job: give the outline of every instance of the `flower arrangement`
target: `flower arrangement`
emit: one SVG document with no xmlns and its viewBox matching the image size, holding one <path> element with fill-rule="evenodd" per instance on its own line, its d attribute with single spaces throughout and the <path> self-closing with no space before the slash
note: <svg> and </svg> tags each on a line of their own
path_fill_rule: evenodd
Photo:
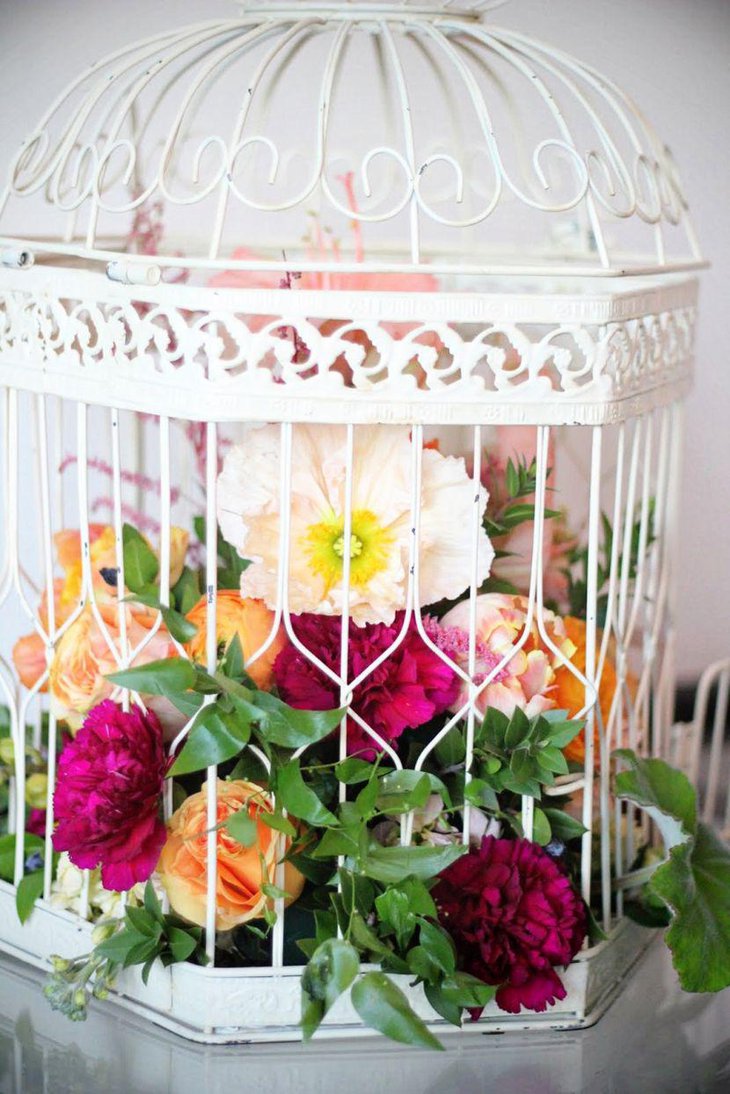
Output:
<svg viewBox="0 0 730 1094">
<path fill-rule="evenodd" d="M 410 431 L 398 427 L 357 429 L 352 454 L 350 542 L 345 544 L 347 437 L 337 426 L 295 426 L 290 499 L 280 496 L 280 431 L 267 426 L 252 430 L 224 456 L 218 483 L 219 525 L 215 665 L 207 659 L 207 597 L 185 533 L 174 532 L 168 603 L 160 603 L 159 555 L 140 530 L 125 524 L 121 546 L 125 588 L 120 588 L 118 546 L 107 527 L 93 527 L 90 546 L 91 596 L 81 596 L 80 537 L 72 531 L 58 537 L 57 619 L 68 624 L 50 659 L 29 635 L 14 646 L 15 664 L 25 687 L 46 688 L 63 727 L 54 794 L 52 904 L 80 910 L 79 868 L 92 871 L 86 901 L 96 923 L 93 952 L 77 961 L 56 958 L 46 994 L 54 1006 L 79 1020 L 90 996 L 105 997 L 119 968 L 139 964 L 145 982 L 154 963 L 204 962 L 210 852 L 216 855 L 214 920 L 217 952 L 226 964 L 269 963 L 274 926 L 286 907 L 296 910 L 297 932 L 286 944 L 302 954 L 302 1031 L 309 1040 L 338 997 L 346 992 L 365 1023 L 396 1040 L 432 1047 L 440 1045 L 388 974 L 405 974 L 421 985 L 434 1011 L 456 1026 L 491 1003 L 509 1012 L 542 1011 L 566 995 L 559 972 L 600 929 L 576 888 L 580 846 L 586 832 L 560 782 L 580 770 L 585 751 L 583 711 L 597 706 L 596 734 L 616 704 L 617 676 L 610 644 L 596 696 L 585 686 L 586 634 L 582 549 L 555 510 L 546 510 L 545 522 L 560 521 L 553 603 L 537 617 L 528 569 L 515 563 L 516 550 L 535 521 L 535 465 L 531 455 L 483 459 L 489 474 L 476 484 L 464 461 L 431 447 L 415 453 Z M 668 837 L 669 857 L 638 860 L 634 911 L 645 920 L 671 922 L 668 938 L 684 986 L 713 991 L 730 983 L 730 947 L 726 895 L 730 890 L 730 855 L 696 818 L 692 787 L 665 763 L 617 751 L 615 793 L 649 810 Z M 42 749 L 28 754 L 26 872 L 17 890 L 18 912 L 26 919 L 42 889 L 46 783 Z M 418 582 L 413 576 L 411 498 L 407 470 L 417 458 L 422 467 Z M 475 545 L 478 595 L 470 606 L 470 550 L 462 533 L 477 506 L 481 524 Z M 0 834 L 0 877 L 12 878 L 13 835 Z M 0 791 L 6 783 L 14 752 L 0 725 Z M 215 823 L 209 815 L 208 768 L 218 766 Z M 282 507 L 287 504 L 290 558 L 281 558 Z M 119 668 L 121 625 L 130 656 Z M 522 799 L 533 799 L 528 820 Z"/>
</svg>

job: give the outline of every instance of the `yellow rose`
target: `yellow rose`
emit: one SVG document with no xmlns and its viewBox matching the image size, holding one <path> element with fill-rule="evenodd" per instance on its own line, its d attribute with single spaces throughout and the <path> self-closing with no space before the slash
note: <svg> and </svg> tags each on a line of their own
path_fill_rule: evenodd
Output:
<svg viewBox="0 0 730 1094">
<path fill-rule="evenodd" d="M 271 633 L 274 615 L 259 599 L 243 598 L 237 590 L 218 590 L 216 604 L 216 631 L 218 643 L 226 647 L 234 637 L 238 635 L 245 661 L 254 655 L 263 645 Z M 273 663 L 286 642 L 284 631 L 280 628 L 269 647 L 245 670 L 260 690 L 270 690 L 273 685 Z M 186 647 L 191 658 L 201 663 L 206 663 L 206 630 L 207 607 L 206 600 L 203 596 L 187 615 L 188 620 L 198 626 L 198 632 Z"/>
<path fill-rule="evenodd" d="M 260 820 L 261 813 L 273 813 L 272 801 L 266 790 L 251 782 L 217 780 L 217 824 L 245 808 L 256 826 L 256 838 L 249 848 L 235 841 L 224 827 L 216 832 L 217 859 L 216 929 L 227 930 L 261 916 L 269 900 L 260 887 L 267 882 L 274 884 L 279 835 Z M 168 837 L 161 854 L 157 870 L 174 912 L 193 923 L 203 926 L 206 921 L 207 861 L 208 824 L 207 815 L 207 788 L 205 784 L 200 791 L 188 797 L 168 822 Z M 285 864 L 285 887 L 291 901 L 300 895 L 304 882 L 302 875 L 289 864 Z"/>
</svg>

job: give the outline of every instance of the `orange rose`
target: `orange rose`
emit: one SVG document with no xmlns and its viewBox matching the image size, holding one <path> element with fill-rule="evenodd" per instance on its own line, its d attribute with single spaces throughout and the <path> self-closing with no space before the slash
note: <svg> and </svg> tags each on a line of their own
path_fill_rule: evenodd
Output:
<svg viewBox="0 0 730 1094">
<path fill-rule="evenodd" d="M 218 643 L 226 647 L 237 634 L 246 660 L 255 654 L 270 636 L 275 615 L 260 600 L 244 598 L 235 590 L 218 590 L 216 606 L 216 629 Z M 247 668 L 248 674 L 260 690 L 270 690 L 273 684 L 273 663 L 286 642 L 284 633 L 281 627 L 266 651 Z M 188 654 L 199 663 L 205 663 L 207 634 L 206 626 L 207 610 L 206 598 L 202 597 L 187 615 L 188 620 L 198 626 L 198 632 L 186 647 Z"/>
<path fill-rule="evenodd" d="M 115 686 L 104 677 L 116 671 L 118 666 L 106 636 L 88 605 L 63 634 L 56 647 L 49 675 L 49 683 L 53 708 L 59 718 L 67 722 L 73 731 L 77 730 L 90 709 L 112 694 Z M 176 655 L 175 648 L 166 629 L 161 626 L 134 661 L 135 666 Z M 134 648 L 144 639 L 150 628 L 151 619 L 137 617 L 126 607 L 127 638 L 130 648 Z M 101 614 L 110 638 L 118 650 L 120 646 L 117 611 L 107 606 Z"/>
<path fill-rule="evenodd" d="M 577 714 L 585 704 L 585 691 L 583 686 L 566 665 L 556 670 L 553 695 L 557 709 L 565 709 L 571 717 Z M 604 729 L 608 722 L 617 685 L 617 676 L 611 655 L 612 643 L 604 662 L 599 689 L 599 703 Z M 572 667 L 585 674 L 586 662 L 586 622 L 578 618 L 567 615 L 564 619 L 566 632 L 577 649 L 571 659 Z M 566 759 L 583 764 L 585 757 L 585 738 L 583 730 L 563 750 Z M 595 763 L 599 762 L 598 752 L 599 738 L 597 724 L 594 731 L 595 753 Z M 635 690 L 635 679 L 630 673 L 627 681 L 630 691 Z M 598 651 L 602 638 L 602 633 L 599 628 L 596 639 Z"/>
<path fill-rule="evenodd" d="M 261 916 L 269 899 L 261 890 L 263 883 L 274 883 L 279 841 L 277 833 L 261 822 L 260 814 L 273 812 L 272 802 L 266 790 L 251 782 L 217 780 L 217 823 L 246 808 L 256 827 L 256 838 L 251 847 L 245 847 L 232 838 L 224 827 L 216 832 L 217 850 L 216 929 L 227 930 Z M 188 797 L 168 822 L 168 838 L 162 850 L 157 870 L 174 912 L 193 923 L 203 926 L 206 921 L 207 861 L 207 788 L 205 784 L 200 791 Z M 286 864 L 285 887 L 292 901 L 302 892 L 304 878 L 290 864 Z"/>
</svg>

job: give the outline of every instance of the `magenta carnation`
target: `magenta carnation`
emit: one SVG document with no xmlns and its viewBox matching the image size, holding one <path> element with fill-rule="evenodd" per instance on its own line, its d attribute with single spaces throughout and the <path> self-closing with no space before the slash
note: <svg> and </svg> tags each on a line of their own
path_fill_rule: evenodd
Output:
<svg viewBox="0 0 730 1094">
<path fill-rule="evenodd" d="M 58 825 L 52 838 L 55 851 L 67 851 L 72 862 L 79 868 L 93 868 L 101 864 L 101 882 L 106 889 L 123 891 L 148 878 L 155 869 L 167 833 L 159 814 L 160 797 L 168 764 L 165 754 L 161 727 L 155 715 L 134 706 L 126 713 L 112 700 L 105 700 L 90 711 L 74 740 L 65 747 L 59 761 L 54 800 L 54 814 Z"/>
<path fill-rule="evenodd" d="M 45 835 L 46 818 L 46 809 L 31 809 L 27 816 L 25 828 L 27 832 L 42 837 Z"/>
<path fill-rule="evenodd" d="M 396 740 L 406 728 L 416 728 L 447 709 L 458 693 L 459 681 L 453 670 L 425 645 L 412 622 L 397 648 L 355 689 L 351 709 L 382 738 L 389 742 Z M 275 679 L 281 698 L 297 709 L 326 710 L 339 706 L 339 691 L 336 684 L 317 668 L 294 645 L 289 644 L 279 654 L 274 665 Z M 348 679 L 353 680 L 397 640 L 404 622 L 400 611 L 391 625 L 378 623 L 350 627 L 348 655 Z M 330 669 L 339 673 L 341 629 L 341 618 L 302 613 L 291 620 L 295 634 L 302 644 Z M 348 722 L 348 751 L 371 759 L 381 747 L 351 718 Z"/>
<path fill-rule="evenodd" d="M 586 931 L 586 908 L 563 869 L 538 845 L 524 839 L 508 840 L 484 837 L 481 846 L 465 854 L 444 871 L 432 892 L 442 924 L 453 937 L 463 969 L 489 984 L 500 985 L 495 1002 L 505 1011 L 518 1014 L 521 1007 L 540 1012 L 567 994 L 554 966 L 567 965 L 582 946 Z"/>
</svg>

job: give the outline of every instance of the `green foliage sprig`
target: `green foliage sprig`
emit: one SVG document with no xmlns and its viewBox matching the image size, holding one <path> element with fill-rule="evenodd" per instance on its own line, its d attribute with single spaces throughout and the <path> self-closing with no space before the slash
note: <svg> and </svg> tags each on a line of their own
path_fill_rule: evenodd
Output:
<svg viewBox="0 0 730 1094">
<path fill-rule="evenodd" d="M 140 964 L 143 983 L 147 984 L 152 966 L 157 959 L 166 967 L 177 962 L 192 961 L 205 966 L 207 959 L 201 940 L 203 931 L 174 915 L 164 913 L 151 882 L 146 884 L 143 906 L 126 906 L 124 920 L 102 920 L 96 926 L 92 936 L 96 944 L 91 953 L 75 959 L 68 959 L 55 955 L 51 958 L 52 970 L 43 991 L 53 1008 L 75 1021 L 85 1021 L 90 998 L 106 999 L 120 969 Z"/>
<path fill-rule="evenodd" d="M 568 582 L 568 594 L 569 614 L 582 619 L 586 618 L 588 578 L 588 548 L 586 544 L 574 548 L 568 557 L 568 567 L 564 572 Z M 611 571 L 611 559 L 613 551 L 614 529 L 606 513 L 601 513 L 602 536 L 597 562 L 597 616 L 600 627 L 605 625 L 608 602 L 608 587 Z M 623 574 L 624 566 L 628 567 L 627 576 L 630 583 L 636 579 L 641 555 L 642 537 L 641 533 L 642 521 L 640 516 L 634 520 L 631 529 L 628 558 L 625 560 L 623 551 L 618 554 L 617 575 Z M 647 510 L 644 552 L 648 552 L 656 539 L 655 520 L 655 498 L 649 498 Z"/>
<path fill-rule="evenodd" d="M 615 792 L 618 797 L 634 802 L 648 813 L 662 833 L 667 853 L 666 861 L 657 862 L 645 886 L 652 900 L 664 904 L 671 917 L 666 937 L 682 987 L 690 992 L 716 992 L 730 985 L 730 850 L 697 815 L 696 792 L 685 775 L 659 759 L 640 759 L 631 750 L 620 750 L 613 754 L 626 769 L 615 776 Z M 626 910 L 633 911 L 630 902 Z"/>
</svg>

